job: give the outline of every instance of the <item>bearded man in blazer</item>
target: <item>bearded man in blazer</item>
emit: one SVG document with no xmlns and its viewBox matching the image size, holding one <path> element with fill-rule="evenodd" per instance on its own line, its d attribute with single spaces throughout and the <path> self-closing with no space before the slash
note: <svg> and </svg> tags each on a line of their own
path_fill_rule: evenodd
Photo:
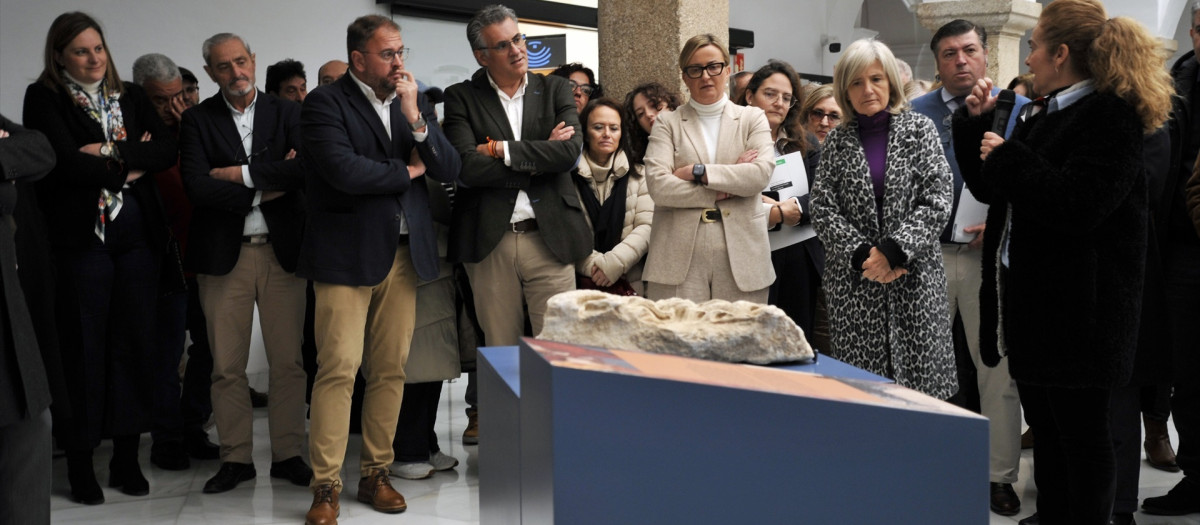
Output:
<svg viewBox="0 0 1200 525">
<path fill-rule="evenodd" d="M 294 275 L 304 221 L 302 165 L 294 158 L 299 147 L 299 105 L 259 92 L 255 86 L 255 56 L 242 38 L 227 32 L 206 39 L 202 47 L 206 73 L 221 87 L 218 93 L 184 113 L 180 130 L 181 170 L 185 190 L 194 206 L 184 267 L 196 273 L 202 310 L 205 314 L 213 359 L 212 403 L 221 445 L 222 468 L 205 484 L 204 493 L 223 493 L 256 476 L 252 457 L 253 415 L 246 374 L 254 307 L 257 303 L 270 372 L 269 413 L 272 450 L 272 475 L 304 486 L 312 473 L 300 457 L 304 439 L 305 381 L 300 351 L 304 310 L 305 281 Z"/>
<path fill-rule="evenodd" d="M 298 273 L 314 281 L 316 338 L 319 364 L 312 397 L 310 456 L 314 470 L 313 501 L 305 522 L 313 525 L 336 523 L 355 375 L 361 365 L 366 384 L 362 417 L 362 447 L 357 498 L 380 512 L 395 513 L 407 509 L 405 500 L 389 483 L 388 468 L 395 458 L 392 446 L 403 395 L 406 363 L 415 322 L 417 280 L 432 280 L 438 276 L 438 253 L 424 174 L 440 182 L 455 182 L 461 165 L 458 156 L 438 126 L 436 114 L 403 63 L 407 52 L 397 24 L 385 16 L 369 15 L 356 19 L 348 28 L 349 73 L 333 83 L 307 95 L 301 117 L 309 196 L 309 219 Z"/>
<path fill-rule="evenodd" d="M 476 309 L 488 346 L 516 345 L 523 332 L 522 302 L 527 306 L 534 335 L 540 332 L 548 298 L 558 293 L 575 289 L 574 263 L 591 253 L 591 234 L 569 174 L 579 157 L 583 143 L 572 93 L 565 78 L 529 74 L 524 35 L 519 32 L 515 12 L 505 6 L 493 5 L 479 10 L 467 25 L 467 34 L 477 62 L 482 66 L 470 79 L 446 89 L 445 118 L 446 133 L 463 159 L 462 186 L 456 194 L 450 237 L 449 259 L 464 263 L 474 291 Z"/>
</svg>

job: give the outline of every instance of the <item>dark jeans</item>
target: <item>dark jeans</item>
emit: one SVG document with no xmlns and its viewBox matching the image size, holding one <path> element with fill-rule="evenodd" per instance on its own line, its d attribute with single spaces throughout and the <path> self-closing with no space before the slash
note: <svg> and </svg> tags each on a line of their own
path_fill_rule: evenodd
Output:
<svg viewBox="0 0 1200 525">
<path fill-rule="evenodd" d="M 211 379 L 213 363 L 208 340 L 206 319 L 199 303 L 197 281 L 191 276 L 188 280 L 187 311 L 187 329 L 193 343 L 188 349 L 188 359 L 183 380 L 180 406 L 185 437 L 203 434 L 203 427 L 212 413 L 211 396 Z"/>
<path fill-rule="evenodd" d="M 1138 510 L 1138 491 L 1142 454 L 1142 423 L 1140 415 L 1143 387 L 1129 386 L 1111 390 L 1111 428 L 1116 470 L 1115 498 L 1112 512 L 1131 514 Z"/>
<path fill-rule="evenodd" d="M 150 248 L 140 204 L 132 192 L 127 192 L 119 216 L 108 224 L 105 243 L 94 237 L 86 247 L 59 247 L 56 251 L 59 275 L 59 315 L 62 358 L 72 416 L 60 425 L 57 420 L 55 432 L 65 450 L 93 449 L 105 435 L 135 435 L 148 430 L 152 395 L 150 378 L 155 360 L 155 322 L 161 257 Z"/>
<path fill-rule="evenodd" d="M 443 383 L 442 381 L 429 382 L 404 385 L 404 396 L 393 444 L 396 462 L 406 463 L 428 461 L 431 454 L 440 451 L 434 429 Z"/>
<path fill-rule="evenodd" d="M 158 316 L 156 328 L 156 341 L 153 368 L 151 374 L 153 393 L 152 415 L 153 421 L 151 434 L 154 442 L 181 441 L 183 437 L 183 416 L 181 410 L 181 386 L 178 369 L 184 348 L 187 310 L 187 291 L 182 291 L 158 297 Z"/>
<path fill-rule="evenodd" d="M 1174 387 L 1170 408 L 1179 437 L 1176 459 L 1185 476 L 1200 481 L 1200 321 L 1200 246 L 1174 244 L 1168 252 L 1165 263 L 1167 311 L 1169 316 L 1173 351 Z"/>
<path fill-rule="evenodd" d="M 1065 388 L 1040 386 L 1017 381 L 1018 389 L 1028 424 L 1036 429 L 1034 452 L 1034 476 L 1037 488 L 1037 509 L 1041 524 L 1106 525 L 1111 516 L 1115 494 L 1116 467 L 1110 425 L 1110 390 L 1097 388 Z"/>
</svg>

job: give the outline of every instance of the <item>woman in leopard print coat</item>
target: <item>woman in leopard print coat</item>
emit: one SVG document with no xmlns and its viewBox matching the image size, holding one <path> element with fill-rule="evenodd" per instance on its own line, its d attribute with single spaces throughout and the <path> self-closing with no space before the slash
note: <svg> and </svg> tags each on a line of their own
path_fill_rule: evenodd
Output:
<svg viewBox="0 0 1200 525">
<path fill-rule="evenodd" d="M 852 115 L 827 136 L 811 193 L 812 222 L 828 253 L 824 285 L 828 302 L 831 336 L 837 359 L 896 380 L 899 384 L 944 400 L 958 391 L 949 321 L 945 276 L 938 239 L 949 218 L 952 195 L 952 176 L 933 123 L 925 116 L 909 111 L 892 53 L 882 43 L 866 40 L 853 43 L 835 69 L 834 90 L 840 106 Z"/>
</svg>

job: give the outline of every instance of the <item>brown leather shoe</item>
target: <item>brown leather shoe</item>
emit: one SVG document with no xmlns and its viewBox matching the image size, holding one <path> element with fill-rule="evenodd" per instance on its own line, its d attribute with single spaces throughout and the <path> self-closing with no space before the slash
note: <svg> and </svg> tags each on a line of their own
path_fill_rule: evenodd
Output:
<svg viewBox="0 0 1200 525">
<path fill-rule="evenodd" d="M 357 499 L 361 502 L 370 504 L 377 511 L 387 513 L 397 513 L 405 511 L 407 507 L 404 497 L 391 486 L 387 468 L 379 468 L 366 477 L 361 478 L 359 483 Z"/>
<path fill-rule="evenodd" d="M 313 502 L 306 516 L 305 525 L 337 525 L 337 519 L 340 513 L 339 494 L 333 484 L 322 484 L 313 488 Z"/>
<path fill-rule="evenodd" d="M 1143 414 L 1143 420 L 1145 428 L 1145 435 L 1144 448 L 1146 452 L 1147 460 L 1154 468 L 1169 472 L 1179 472 L 1180 468 L 1176 462 L 1176 456 L 1170 441 L 1165 421 L 1161 421 L 1147 416 Z"/>
<path fill-rule="evenodd" d="M 462 443 L 465 445 L 477 445 L 479 442 L 479 428 L 477 411 L 472 410 L 467 412 L 468 418 L 468 424 L 462 435 Z"/>
<path fill-rule="evenodd" d="M 1010 516 L 1018 514 L 1020 510 L 1020 502 L 1018 497 L 1010 483 L 990 483 L 990 509 L 997 514 L 1005 516 Z"/>
</svg>

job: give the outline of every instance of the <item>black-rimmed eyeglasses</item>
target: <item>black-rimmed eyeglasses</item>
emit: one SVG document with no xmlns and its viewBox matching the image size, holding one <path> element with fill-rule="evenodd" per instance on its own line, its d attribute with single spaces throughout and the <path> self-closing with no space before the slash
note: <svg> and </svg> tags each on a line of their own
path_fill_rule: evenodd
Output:
<svg viewBox="0 0 1200 525">
<path fill-rule="evenodd" d="M 697 65 L 691 65 L 683 68 L 683 73 L 689 78 L 696 79 L 701 78 L 704 72 L 707 72 L 710 77 L 714 77 L 720 75 L 728 65 L 724 62 L 714 62 L 703 66 Z"/>
<path fill-rule="evenodd" d="M 402 47 L 394 50 L 392 49 L 386 49 L 378 52 L 360 51 L 363 53 L 377 56 L 385 62 L 392 62 L 397 56 L 403 61 L 407 59 L 411 49 L 406 47 Z"/>
<path fill-rule="evenodd" d="M 526 35 L 522 34 L 518 34 L 510 40 L 503 41 L 491 46 L 478 47 L 477 50 L 492 51 L 500 53 L 506 53 L 510 47 L 524 48 L 526 41 Z"/>
<path fill-rule="evenodd" d="M 568 83 L 572 91 L 577 90 L 583 95 L 589 97 L 593 94 L 595 90 L 595 86 L 591 84 L 579 84 L 572 80 L 568 80 Z"/>
<path fill-rule="evenodd" d="M 841 115 L 833 112 L 827 113 L 818 109 L 813 109 L 809 115 L 811 119 L 818 122 L 828 118 L 830 122 L 836 124 L 841 120 Z"/>
</svg>

